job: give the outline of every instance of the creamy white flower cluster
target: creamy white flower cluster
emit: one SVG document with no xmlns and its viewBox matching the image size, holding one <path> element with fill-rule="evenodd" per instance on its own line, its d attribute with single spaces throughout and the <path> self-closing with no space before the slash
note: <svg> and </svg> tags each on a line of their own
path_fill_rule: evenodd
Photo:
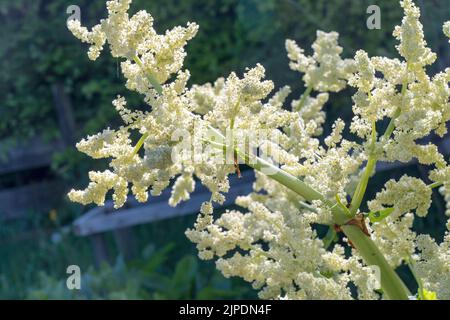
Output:
<svg viewBox="0 0 450 320">
<path fill-rule="evenodd" d="M 450 217 L 450 167 L 448 164 L 446 167 L 442 168 L 436 169 L 430 172 L 429 178 L 436 183 L 443 185 L 439 188 L 439 190 L 444 197 L 446 202 L 446 209 L 447 207 L 446 215 Z"/>
<path fill-rule="evenodd" d="M 426 45 L 421 24 L 419 20 L 420 12 L 411 0 L 400 1 L 406 15 L 401 26 L 395 27 L 394 36 L 401 42 L 397 48 L 404 61 L 379 57 L 369 58 L 365 52 L 359 50 L 355 57 L 359 69 L 349 83 L 359 90 L 354 97 L 354 111 L 356 116 L 352 125 L 352 131 L 363 137 L 369 137 L 372 129 L 371 124 L 386 117 L 393 119 L 393 136 L 385 135 L 377 142 L 373 152 L 377 154 L 380 160 L 406 162 L 415 158 L 422 164 L 435 166 L 434 170 L 430 171 L 429 179 L 437 185 L 443 185 L 440 189 L 448 203 L 450 199 L 450 168 L 444 156 L 440 154 L 436 145 L 430 143 L 426 144 L 417 141 L 433 132 L 441 136 L 447 133 L 447 123 L 450 119 L 449 89 L 450 73 L 449 68 L 431 78 L 426 73 L 425 67 L 434 62 L 436 56 Z M 421 262 L 416 266 L 427 289 L 436 291 L 439 299 L 450 299 L 449 290 L 443 290 L 440 286 L 448 286 L 448 273 L 450 261 L 444 252 L 448 253 L 450 219 L 448 224 L 445 238 L 441 245 L 437 245 L 434 240 L 427 236 L 417 235 L 412 229 L 414 218 L 413 211 L 420 217 L 427 215 L 431 204 L 432 189 L 421 180 L 413 177 L 403 176 L 397 181 L 389 180 L 381 192 L 377 193 L 376 198 L 368 202 L 368 207 L 374 212 L 393 208 L 392 213 L 382 221 L 372 224 L 372 237 L 393 267 L 413 259 Z M 426 237 L 430 255 L 426 257 L 423 253 Z M 381 78 L 375 76 L 376 70 L 382 74 Z M 434 270 L 429 273 L 425 273 L 425 268 Z M 433 258 L 431 258 L 431 247 L 433 247 Z M 400 86 L 400 91 L 394 88 Z"/>
<path fill-rule="evenodd" d="M 182 68 L 184 59 L 186 55 L 184 48 L 187 42 L 195 36 L 199 27 L 194 23 L 188 23 L 186 27 L 176 27 L 162 35 L 157 34 L 153 27 L 153 17 L 145 11 L 139 11 L 130 18 L 128 12 L 132 0 L 115 0 L 107 2 L 108 18 L 103 20 L 89 31 L 86 27 L 82 27 L 79 20 L 69 20 L 68 25 L 69 30 L 80 40 L 91 45 L 88 54 L 90 59 L 95 60 L 99 57 L 105 43 L 109 44 L 112 56 L 126 59 L 122 64 L 122 70 L 128 80 L 127 85 L 129 89 L 145 93 L 147 85 L 145 72 L 149 71 L 155 76 L 157 81 L 161 84 L 167 81 L 171 75 L 176 73 Z M 147 69 L 143 70 L 137 64 L 133 63 L 136 56 L 140 58 Z"/>
<path fill-rule="evenodd" d="M 444 23 L 443 27 L 443 31 L 445 35 L 449 38 L 449 43 L 450 41 L 450 21 L 448 21 Z"/>
<path fill-rule="evenodd" d="M 450 299 L 450 232 L 447 232 L 443 242 L 439 245 L 428 235 L 419 235 L 416 240 L 416 245 L 419 254 L 415 255 L 414 257 L 416 264 L 417 273 L 424 282 L 424 286 L 430 290 L 434 291 L 439 299 Z M 450 219 L 447 225 L 447 230 L 450 230 Z"/>
<path fill-rule="evenodd" d="M 286 40 L 286 47 L 288 56 L 291 61 L 289 65 L 292 70 L 301 72 L 305 74 L 303 80 L 306 86 L 322 92 L 329 91 L 336 92 L 342 90 L 346 85 L 346 81 L 354 70 L 354 62 L 350 59 L 342 59 L 340 55 L 344 49 L 338 45 L 338 33 L 334 32 L 327 33 L 322 31 L 317 31 L 317 38 L 312 47 L 315 53 L 311 56 L 306 56 L 303 49 L 298 46 L 294 40 Z"/>
<path fill-rule="evenodd" d="M 251 283 L 254 288 L 260 290 L 259 297 L 263 299 L 352 299 L 349 284 L 353 283 L 357 286 L 359 299 L 373 299 L 378 297 L 375 274 L 356 257 L 347 258 L 344 252 L 344 247 L 336 245 L 332 252 L 327 251 L 310 224 L 318 220 L 317 216 L 323 215 L 328 220 L 330 212 L 324 208 L 322 213 L 311 214 L 301 209 L 298 203 L 299 197 L 287 190 L 271 182 L 267 176 L 259 175 L 255 187 L 257 191 L 265 185 L 266 195 L 256 192 L 248 196 L 238 198 L 236 204 L 248 210 L 244 213 L 235 210 L 226 212 L 213 222 L 210 207 L 203 211 L 205 215 L 197 220 L 196 229 L 187 231 L 188 238 L 197 244 L 202 259 L 211 259 L 217 255 L 217 268 L 227 277 L 238 276 Z"/>
<path fill-rule="evenodd" d="M 409 161 L 413 158 L 417 158 L 421 164 L 444 166 L 445 162 L 435 146 L 430 144 L 424 145 L 415 142 L 433 132 L 441 136 L 447 132 L 446 122 L 450 121 L 449 93 L 448 84 L 450 77 L 450 68 L 430 78 L 426 73 L 425 67 L 435 61 L 436 55 L 427 47 L 424 38 L 422 25 L 419 20 L 420 12 L 411 0 L 400 1 L 406 13 L 402 25 L 395 28 L 394 35 L 400 42 L 397 48 L 404 61 L 382 57 L 369 58 L 366 52 L 360 50 L 356 53 L 355 60 L 358 66 L 358 72 L 350 79 L 350 84 L 359 90 L 353 97 L 354 103 L 353 109 L 356 116 L 351 127 L 352 131 L 363 138 L 370 136 L 372 123 L 387 117 L 392 118 L 395 122 L 394 138 L 381 145 L 378 151 L 383 153 L 383 160 L 392 161 L 398 160 L 405 162 Z M 379 72 L 382 76 L 377 78 L 374 72 Z M 399 85 L 402 89 L 398 90 Z"/>
<path fill-rule="evenodd" d="M 388 207 L 393 207 L 394 211 L 392 213 L 393 216 L 399 216 L 415 209 L 418 216 L 422 217 L 426 216 L 431 204 L 431 199 L 432 189 L 426 185 L 423 181 L 417 178 L 410 177 L 405 175 L 399 181 L 389 180 L 385 185 L 385 189 L 380 192 L 376 195 L 376 199 L 369 201 L 368 205 L 371 211 L 379 211 L 385 209 Z"/>
<path fill-rule="evenodd" d="M 304 74 L 306 92 L 288 108 L 284 105 L 291 88 L 285 86 L 271 96 L 275 84 L 265 78 L 265 69 L 259 64 L 239 76 L 235 72 L 212 83 L 188 87 L 189 71 L 183 69 L 184 47 L 197 31 L 197 26 L 177 27 L 160 36 L 152 29 L 153 18 L 143 10 L 130 18 L 127 13 L 132 0 L 107 1 L 109 17 L 89 31 L 74 20 L 68 24 L 75 36 L 91 45 L 89 57 L 97 58 L 105 43 L 109 43 L 112 56 L 124 59 L 121 65 L 129 89 L 141 93 L 149 106 L 148 111 L 135 111 L 128 107 L 125 98 L 117 97 L 113 102 L 125 125 L 115 130 L 109 128 L 78 143 L 77 148 L 91 157 L 110 159 L 110 170 L 89 173 L 91 182 L 85 190 L 72 190 L 68 195 L 73 202 L 102 204 L 111 189 L 116 209 L 124 204 L 130 191 L 141 202 L 148 201 L 149 194 L 156 196 L 170 186 L 172 193 L 168 203 L 173 206 L 189 199 L 197 180 L 211 191 L 211 200 L 203 204 L 194 227 L 186 232 L 187 237 L 196 244 L 202 259 L 217 259 L 217 267 L 226 276 L 240 276 L 259 290 L 261 298 L 316 299 L 380 299 L 376 277 L 370 267 L 365 265 L 355 249 L 350 257 L 343 246 L 319 237 L 314 226 L 320 224 L 333 228 L 335 223 L 330 202 L 347 207 L 358 183 L 364 176 L 364 164 L 375 160 L 408 162 L 415 157 L 420 163 L 433 166 L 429 179 L 450 199 L 450 167 L 435 145 L 420 143 L 420 139 L 434 132 L 442 137 L 446 132 L 446 123 L 450 120 L 449 91 L 450 68 L 430 78 L 424 69 L 437 58 L 426 45 L 419 20 L 420 12 L 411 0 L 400 1 L 405 13 L 402 25 L 395 28 L 394 35 L 400 42 L 398 49 L 402 59 L 371 57 L 360 49 L 353 59 L 342 59 L 337 33 L 318 32 L 312 47 L 314 54 L 308 57 L 292 39 L 285 42 L 291 68 Z M 387 216 L 368 225 L 370 235 L 393 268 L 407 261 L 413 261 L 426 289 L 435 291 L 440 299 L 449 298 L 449 232 L 440 245 L 428 237 L 417 235 L 412 229 L 415 216 L 424 217 L 430 208 L 432 188 L 419 179 L 403 175 L 398 181 L 392 180 L 367 204 L 372 213 L 388 212 Z M 248 138 L 238 130 L 249 132 L 263 131 L 271 133 L 258 141 L 269 159 L 276 159 L 281 169 L 299 179 L 322 195 L 323 199 L 310 202 L 265 174 L 257 173 L 253 193 L 238 198 L 237 203 L 243 210 L 227 211 L 218 218 L 213 215 L 213 203 L 222 203 L 230 187 L 228 177 L 238 169 L 234 163 L 216 161 L 215 154 L 223 152 L 224 138 L 230 128 L 232 145 Z M 350 125 L 339 119 L 334 122 L 330 136 L 321 138 L 325 116 L 324 107 L 332 93 L 343 90 L 348 84 L 357 89 L 353 97 L 354 117 Z M 359 137 L 353 141 L 343 138 L 343 132 L 348 129 Z M 133 133 L 139 132 L 143 138 L 136 142 Z M 189 150 L 193 140 L 202 142 Z M 351 290 L 352 285 L 357 287 L 356 297 Z M 383 120 L 391 123 L 384 129 Z M 449 34 L 447 22 L 443 31 Z"/>
</svg>

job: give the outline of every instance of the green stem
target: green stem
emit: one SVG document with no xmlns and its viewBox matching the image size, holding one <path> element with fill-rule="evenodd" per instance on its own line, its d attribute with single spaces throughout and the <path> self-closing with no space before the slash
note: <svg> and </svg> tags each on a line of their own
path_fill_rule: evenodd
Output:
<svg viewBox="0 0 450 320">
<path fill-rule="evenodd" d="M 139 140 L 133 150 L 131 157 L 133 157 L 138 153 L 140 149 L 143 145 L 146 139 L 148 138 L 149 134 L 150 133 L 144 133 Z"/>
<path fill-rule="evenodd" d="M 443 185 L 443 183 L 441 182 L 435 182 L 429 185 L 427 186 L 432 189 L 437 188 Z"/>
<path fill-rule="evenodd" d="M 144 71 L 147 77 L 147 78 L 158 94 L 162 95 L 163 93 L 163 88 L 159 82 L 157 80 L 153 73 L 148 70 L 147 69 L 144 65 L 140 58 L 136 55 L 135 55 L 133 59 L 134 59 L 135 63 Z M 134 157 L 139 151 L 150 134 L 146 133 L 141 136 L 141 137 L 137 143 L 130 157 Z"/>
<path fill-rule="evenodd" d="M 246 164 L 254 169 L 263 173 L 266 172 L 272 172 L 268 176 L 274 180 L 279 182 L 286 187 L 300 195 L 306 200 L 310 202 L 318 199 L 331 208 L 336 223 L 343 224 L 348 221 L 350 217 L 347 214 L 342 208 L 326 198 L 320 193 L 296 177 L 261 158 L 256 156 L 251 157 L 235 148 L 236 153 L 244 162 Z M 226 150 L 229 146 L 216 142 L 211 142 L 212 146 L 219 149 Z M 224 141 L 225 137 L 219 131 L 211 127 L 208 128 Z"/>
<path fill-rule="evenodd" d="M 358 184 L 351 202 L 350 211 L 353 215 L 355 215 L 361 204 L 365 194 L 370 177 L 372 173 L 375 169 L 378 159 L 374 152 L 375 151 L 376 137 L 376 125 L 374 121 L 372 124 L 372 139 L 370 149 L 370 153 L 366 167 L 362 177 Z M 388 125 L 381 139 L 384 143 L 389 139 L 395 128 L 395 120 L 400 116 L 402 109 L 400 106 L 394 112 Z M 407 79 L 405 78 L 402 85 L 401 94 L 402 100 L 401 104 L 404 105 L 404 100 L 406 93 L 408 85 Z M 407 64 L 407 70 L 410 68 Z M 369 100 L 371 96 L 369 91 Z"/>
<path fill-rule="evenodd" d="M 399 106 L 394 112 L 394 114 L 393 114 L 386 130 L 382 137 L 382 141 L 386 141 L 389 139 L 393 132 L 395 128 L 395 120 L 400 116 L 401 112 L 401 108 Z"/>
<path fill-rule="evenodd" d="M 370 177 L 375 169 L 377 161 L 377 157 L 374 152 L 375 150 L 376 138 L 377 140 L 375 121 L 372 124 L 372 133 L 370 149 L 370 154 L 365 168 L 362 176 L 357 186 L 351 202 L 350 208 L 349 210 L 352 216 L 355 216 L 357 212 L 360 207 L 366 191 Z"/>
<path fill-rule="evenodd" d="M 377 162 L 377 158 L 373 155 L 369 157 L 369 158 L 363 174 L 359 182 L 352 200 L 350 207 L 350 211 L 353 216 L 356 215 L 357 211 L 360 207 L 366 191 L 370 177 L 375 168 Z"/>
<path fill-rule="evenodd" d="M 316 208 L 309 204 L 303 201 L 299 201 L 299 203 L 300 207 L 301 207 L 315 213 L 319 212 L 318 211 Z"/>
<path fill-rule="evenodd" d="M 296 111 L 297 112 L 301 110 L 306 102 L 306 100 L 309 96 L 312 91 L 313 88 L 310 86 L 308 86 L 304 93 L 302 95 L 300 99 L 299 103 L 294 111 Z"/>
<path fill-rule="evenodd" d="M 398 107 L 394 112 L 394 113 L 391 117 L 391 119 L 382 137 L 382 141 L 386 141 L 389 139 L 393 132 L 395 128 L 395 120 L 401 115 L 403 104 L 404 106 L 404 100 L 406 93 L 408 85 L 407 79 L 405 78 L 402 84 L 401 95 L 401 103 L 402 107 Z M 409 68 L 409 67 L 408 63 L 407 64 L 406 69 L 408 72 Z"/>
<path fill-rule="evenodd" d="M 333 215 L 334 222 L 342 226 L 342 230 L 358 251 L 365 263 L 369 266 L 375 265 L 379 267 L 381 275 L 381 283 L 383 290 L 390 299 L 399 300 L 407 300 L 409 294 L 408 290 L 394 270 L 390 266 L 379 249 L 370 237 L 365 234 L 361 229 L 352 225 L 345 225 L 350 218 L 343 208 L 327 199 L 320 193 L 296 177 L 259 157 L 255 156 L 250 157 L 236 149 L 237 154 L 248 165 L 254 169 L 263 173 L 270 169 L 271 174 L 267 176 L 278 182 L 301 196 L 307 201 L 320 200 L 328 206 L 329 206 Z M 219 143 L 214 143 L 215 146 L 223 150 L 226 146 Z M 223 137 L 221 133 L 215 129 L 211 128 L 216 134 Z"/>
<path fill-rule="evenodd" d="M 296 177 L 261 158 L 255 156 L 250 158 L 247 154 L 242 154 L 239 150 L 236 150 L 237 154 L 243 159 L 246 164 L 254 169 L 263 173 L 266 172 L 272 172 L 267 176 L 280 183 L 286 187 L 300 195 L 309 202 L 316 200 L 320 200 L 325 204 L 330 207 L 335 221 L 339 224 L 343 224 L 349 220 L 349 218 L 345 211 L 339 206 L 327 199 L 320 193 Z"/>
<path fill-rule="evenodd" d="M 409 292 L 407 288 L 392 267 L 388 263 L 381 252 L 371 238 L 364 234 L 358 227 L 351 225 L 345 225 L 341 227 L 345 234 L 352 243 L 365 262 L 369 266 L 376 266 L 380 269 L 381 285 L 383 292 L 387 295 L 389 299 L 396 300 L 408 300 Z"/>
<path fill-rule="evenodd" d="M 409 293 L 402 281 L 386 260 L 381 252 L 371 238 L 365 234 L 357 227 L 349 225 L 345 225 L 349 218 L 345 211 L 339 206 L 326 199 L 318 192 L 310 187 L 301 180 L 284 171 L 260 158 L 255 157 L 254 164 L 250 163 L 248 156 L 244 156 L 244 159 L 248 165 L 259 171 L 263 171 L 263 168 L 270 167 L 271 171 L 276 173 L 268 176 L 295 192 L 309 201 L 320 200 L 327 204 L 331 209 L 335 223 L 342 225 L 342 230 L 358 251 L 365 263 L 369 266 L 375 265 L 379 267 L 381 275 L 381 283 L 383 290 L 390 299 L 399 300 L 407 300 Z"/>
<path fill-rule="evenodd" d="M 328 249 L 335 240 L 337 233 L 333 227 L 334 226 L 330 226 L 328 229 L 328 231 L 324 238 L 322 240 L 324 244 L 324 248 L 327 249 Z"/>
<path fill-rule="evenodd" d="M 154 88 L 157 92 L 158 94 L 162 95 L 163 93 L 163 88 L 151 71 L 147 69 L 139 57 L 137 55 L 133 57 L 133 58 L 136 64 L 145 72 L 146 76 L 150 83 Z"/>
</svg>

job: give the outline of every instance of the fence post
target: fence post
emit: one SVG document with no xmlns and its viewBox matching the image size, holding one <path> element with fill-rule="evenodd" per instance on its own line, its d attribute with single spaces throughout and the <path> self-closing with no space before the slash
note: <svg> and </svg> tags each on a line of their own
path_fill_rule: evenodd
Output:
<svg viewBox="0 0 450 320">
<path fill-rule="evenodd" d="M 75 142 L 75 122 L 72 109 L 71 103 L 69 97 L 64 90 L 64 86 L 59 82 L 52 86 L 52 90 L 54 102 L 55 107 L 57 112 L 60 130 L 62 135 L 62 140 L 66 146 L 73 146 Z"/>
<path fill-rule="evenodd" d="M 136 245 L 136 240 L 132 232 L 132 228 L 122 228 L 114 230 L 114 236 L 117 247 L 120 254 L 121 254 L 125 261 L 128 261 L 136 257 L 136 253 L 137 249 Z"/>
<path fill-rule="evenodd" d="M 111 263 L 107 248 L 107 245 L 103 234 L 94 234 L 90 236 L 90 238 L 94 255 L 95 266 L 98 268 L 105 262 L 109 264 Z"/>
</svg>

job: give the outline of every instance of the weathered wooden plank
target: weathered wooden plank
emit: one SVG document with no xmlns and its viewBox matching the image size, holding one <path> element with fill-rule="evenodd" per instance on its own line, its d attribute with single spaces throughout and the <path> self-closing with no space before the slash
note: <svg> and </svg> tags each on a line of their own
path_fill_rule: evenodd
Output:
<svg viewBox="0 0 450 320">
<path fill-rule="evenodd" d="M 47 143 L 40 138 L 34 138 L 24 143 L 19 143 L 13 147 L 6 147 L 0 143 L 0 149 L 4 156 L 0 157 L 0 174 L 3 174 L 25 170 L 49 166 L 52 161 L 52 155 L 58 151 L 63 150 L 64 144 L 59 140 Z"/>
<path fill-rule="evenodd" d="M 80 236 L 85 236 L 137 225 L 149 223 L 156 221 L 197 213 L 202 203 L 210 199 L 210 192 L 202 186 L 198 186 L 195 192 L 191 194 L 190 200 L 182 203 L 175 207 L 170 207 L 167 202 L 170 195 L 170 190 L 166 190 L 160 197 L 151 198 L 148 204 L 142 205 L 138 205 L 125 209 L 110 211 L 106 208 L 102 211 L 97 211 L 93 214 L 89 212 L 90 216 L 89 218 L 82 217 L 76 220 L 73 225 L 75 233 Z M 237 196 L 249 194 L 252 190 L 252 184 L 254 180 L 254 176 L 253 172 L 248 172 L 240 179 L 230 179 L 231 186 L 230 191 L 226 196 L 226 202 L 220 207 L 228 206 L 233 204 Z"/>
<path fill-rule="evenodd" d="M 52 161 L 52 157 L 54 153 L 63 150 L 65 146 L 73 146 L 75 142 L 75 130 L 76 128 L 70 100 L 68 96 L 64 91 L 63 85 L 59 83 L 52 86 L 52 90 L 55 108 L 57 112 L 60 131 L 62 139 L 58 139 L 53 141 L 47 142 L 40 137 L 32 138 L 24 142 L 20 142 L 13 146 L 0 142 L 0 173 L 2 174 L 43 167 L 49 166 Z"/>
<path fill-rule="evenodd" d="M 50 181 L 48 182 L 35 183 L 26 186 L 8 189 L 0 191 L 0 220 L 9 220 L 22 218 L 32 211 L 41 212 L 47 212 L 55 206 L 59 200 L 54 194 L 59 194 L 62 186 L 61 182 L 55 181 Z"/>
</svg>

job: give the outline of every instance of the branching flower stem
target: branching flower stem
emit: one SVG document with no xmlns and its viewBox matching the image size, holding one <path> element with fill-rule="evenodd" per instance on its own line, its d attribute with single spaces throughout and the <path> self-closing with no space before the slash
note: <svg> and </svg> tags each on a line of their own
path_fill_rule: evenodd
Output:
<svg viewBox="0 0 450 320">
<path fill-rule="evenodd" d="M 150 83 L 154 88 L 157 92 L 158 94 L 162 95 L 163 93 L 163 89 L 162 85 L 158 82 L 156 78 L 150 70 L 147 70 L 147 69 L 141 60 L 136 54 L 133 58 L 133 59 L 138 66 L 145 72 L 146 76 Z"/>
<path fill-rule="evenodd" d="M 310 86 L 308 86 L 305 91 L 302 95 L 298 104 L 296 107 L 295 111 L 297 111 L 297 112 L 301 110 L 305 104 L 307 99 L 312 91 L 313 88 Z"/>
<path fill-rule="evenodd" d="M 397 274 L 388 263 L 381 252 L 371 238 L 366 235 L 361 229 L 353 225 L 346 225 L 349 219 L 348 215 L 342 207 L 325 198 L 323 195 L 296 177 L 261 158 L 256 156 L 250 156 L 236 149 L 235 151 L 244 162 L 255 170 L 262 172 L 268 169 L 273 173 L 269 177 L 303 197 L 308 201 L 320 200 L 331 208 L 335 223 L 340 225 L 344 233 L 353 244 L 367 265 L 371 266 L 375 265 L 380 268 L 381 278 L 381 285 L 385 293 L 390 299 L 399 300 L 407 300 L 409 295 L 409 291 Z M 223 150 L 226 146 L 216 142 L 211 145 Z"/>
<path fill-rule="evenodd" d="M 371 238 L 366 235 L 361 229 L 353 225 L 345 225 L 351 218 L 348 214 L 348 208 L 346 211 L 336 203 L 328 199 L 300 179 L 257 156 L 251 156 L 243 152 L 232 146 L 234 153 L 249 166 L 256 170 L 264 173 L 268 169 L 273 173 L 269 177 L 303 197 L 307 201 L 320 200 L 330 208 L 335 223 L 341 226 L 344 233 L 353 244 L 367 265 L 371 266 L 375 265 L 379 267 L 381 275 L 381 285 L 385 293 L 390 299 L 399 300 L 407 300 L 409 295 L 409 291 L 397 274 L 388 263 L 383 255 Z M 226 152 L 227 145 L 211 141 L 211 145 Z M 222 133 L 209 125 L 209 129 L 224 141 L 226 141 Z M 144 134 L 134 149 L 139 150 L 146 138 Z M 136 57 L 136 63 L 145 70 L 140 59 Z M 160 91 L 162 92 L 162 86 Z"/>
<path fill-rule="evenodd" d="M 150 83 L 154 88 L 157 92 L 158 94 L 162 95 L 163 93 L 163 88 L 156 78 L 144 65 L 140 58 L 136 55 L 132 58 L 135 62 L 145 73 Z M 137 154 L 147 138 L 148 138 L 149 134 L 148 133 L 144 133 L 139 140 L 136 145 L 132 153 L 131 157 L 133 157 Z"/>
<path fill-rule="evenodd" d="M 349 210 L 352 216 L 355 216 L 357 212 L 360 207 L 368 185 L 368 182 L 375 168 L 377 161 L 377 157 L 375 153 L 375 145 L 377 137 L 376 134 L 376 125 L 374 121 L 372 124 L 372 138 L 371 136 L 372 141 L 370 147 L 370 154 L 365 168 L 362 176 L 358 184 L 354 194 L 352 198 L 351 204 Z"/>
<path fill-rule="evenodd" d="M 357 186 L 351 202 L 350 209 L 351 214 L 355 216 L 357 212 L 360 207 L 366 191 L 370 177 L 375 169 L 378 160 L 377 156 L 375 152 L 375 147 L 377 139 L 376 123 L 373 121 L 372 126 L 371 143 L 369 151 L 370 153 L 367 163 L 362 176 Z M 402 107 L 398 107 L 394 112 L 388 125 L 381 139 L 382 142 L 386 142 L 392 134 L 395 128 L 395 120 L 400 116 Z M 406 76 L 402 85 L 401 93 L 402 101 L 402 106 L 403 106 L 408 85 Z M 409 66 L 407 63 L 406 70 L 407 72 L 409 70 Z M 371 97 L 369 91 L 369 99 Z"/>
</svg>

